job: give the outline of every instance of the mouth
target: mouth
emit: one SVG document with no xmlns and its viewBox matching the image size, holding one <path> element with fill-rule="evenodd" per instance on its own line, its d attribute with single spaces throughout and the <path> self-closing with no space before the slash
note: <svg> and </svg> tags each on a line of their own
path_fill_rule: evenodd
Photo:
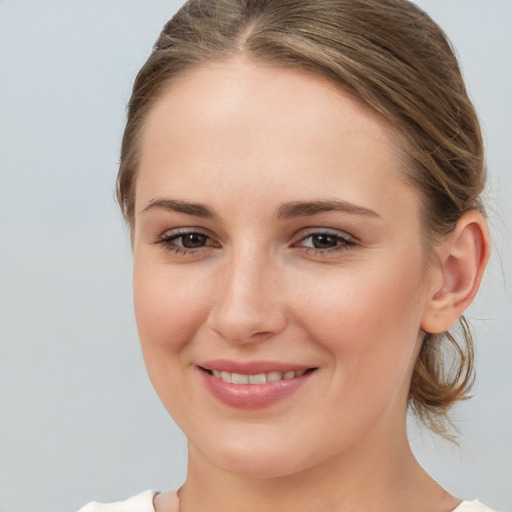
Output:
<svg viewBox="0 0 512 512">
<path fill-rule="evenodd" d="M 253 374 L 249 374 L 225 371 L 214 369 L 210 369 L 199 367 L 199 368 L 215 378 L 224 381 L 222 382 L 238 385 L 262 384 L 279 382 L 285 380 L 289 380 L 297 378 L 316 370 L 316 368 L 310 368 L 298 370 L 293 370 L 283 371 L 273 370 L 269 372 L 265 372 Z"/>
<path fill-rule="evenodd" d="M 228 361 L 215 361 L 210 363 L 204 363 L 197 366 L 207 390 L 218 400 L 226 405 L 240 409 L 261 409 L 286 400 L 301 388 L 310 385 L 311 378 L 318 368 L 280 363 L 257 362 L 243 363 Z"/>
</svg>

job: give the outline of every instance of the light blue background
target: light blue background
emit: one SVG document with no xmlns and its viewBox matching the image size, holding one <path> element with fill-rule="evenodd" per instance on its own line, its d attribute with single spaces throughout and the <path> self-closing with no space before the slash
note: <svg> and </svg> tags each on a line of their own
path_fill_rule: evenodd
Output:
<svg viewBox="0 0 512 512">
<path fill-rule="evenodd" d="M 0 0 L 0 512 L 70 512 L 91 499 L 113 501 L 146 489 L 174 488 L 182 482 L 186 460 L 184 440 L 150 388 L 139 351 L 131 300 L 131 259 L 128 238 L 113 198 L 119 145 L 131 83 L 163 24 L 177 7 L 177 2 L 157 0 Z M 454 414 L 461 432 L 459 449 L 411 426 L 413 445 L 422 463 L 446 488 L 465 498 L 477 497 L 504 512 L 512 512 L 512 304 L 510 286 L 512 275 L 511 225 L 512 221 L 512 0 L 423 0 L 419 3 L 445 28 L 459 52 L 471 94 L 483 121 L 491 180 L 488 195 L 495 250 L 484 288 L 469 316 L 477 332 L 478 379 L 475 398 L 459 407 Z"/>
</svg>

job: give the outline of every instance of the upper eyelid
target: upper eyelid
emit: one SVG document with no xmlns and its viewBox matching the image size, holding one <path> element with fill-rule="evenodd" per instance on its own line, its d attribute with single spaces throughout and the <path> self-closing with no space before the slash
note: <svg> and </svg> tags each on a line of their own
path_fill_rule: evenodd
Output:
<svg viewBox="0 0 512 512">
<path fill-rule="evenodd" d="M 179 254 L 193 253 L 198 254 L 205 250 L 218 249 L 221 245 L 217 239 L 204 232 L 203 230 L 195 228 L 176 228 L 174 229 L 167 229 L 162 234 L 157 236 L 152 242 L 154 245 L 158 245 L 166 250 L 170 251 L 172 246 L 175 248 L 175 252 Z M 198 234 L 206 237 L 206 244 L 199 247 L 187 247 L 176 241 L 190 234 Z"/>
<path fill-rule="evenodd" d="M 156 238 L 159 239 L 166 238 L 170 238 L 174 236 L 184 235 L 192 233 L 196 233 L 201 234 L 213 239 L 217 237 L 212 232 L 205 228 L 201 227 L 191 226 L 186 227 L 168 228 L 161 232 Z"/>
<path fill-rule="evenodd" d="M 339 237 L 348 240 L 355 242 L 360 241 L 357 237 L 346 231 L 338 229 L 333 228 L 317 227 L 312 227 L 310 228 L 304 228 L 300 230 L 298 236 L 300 236 L 300 240 L 303 240 L 307 238 L 316 234 L 325 234 Z M 300 235 L 300 233 L 305 231 L 304 235 Z"/>
<path fill-rule="evenodd" d="M 196 233 L 205 236 L 207 239 L 207 243 L 203 246 L 198 248 L 192 249 L 186 249 L 191 251 L 204 249 L 206 247 L 211 247 L 219 244 L 219 242 L 213 237 L 207 233 L 202 230 L 198 229 L 191 229 L 185 228 L 183 229 L 178 228 L 174 229 L 168 229 L 163 232 L 152 239 L 151 243 L 155 245 L 160 245 L 164 246 L 173 244 L 180 248 L 180 243 L 173 243 L 181 237 L 185 237 L 187 235 Z"/>
</svg>

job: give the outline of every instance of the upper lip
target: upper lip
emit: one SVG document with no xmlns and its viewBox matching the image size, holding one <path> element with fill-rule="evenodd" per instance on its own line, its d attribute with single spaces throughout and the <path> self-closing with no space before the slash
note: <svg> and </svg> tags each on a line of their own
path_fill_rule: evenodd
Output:
<svg viewBox="0 0 512 512">
<path fill-rule="evenodd" d="M 249 375 L 254 375 L 264 373 L 269 373 L 273 371 L 278 371 L 283 373 L 289 371 L 298 371 L 311 369 L 315 367 L 306 365 L 282 362 L 278 361 L 263 361 L 265 360 L 243 362 L 224 359 L 217 359 L 203 362 L 197 365 L 206 370 L 214 370 Z"/>
</svg>

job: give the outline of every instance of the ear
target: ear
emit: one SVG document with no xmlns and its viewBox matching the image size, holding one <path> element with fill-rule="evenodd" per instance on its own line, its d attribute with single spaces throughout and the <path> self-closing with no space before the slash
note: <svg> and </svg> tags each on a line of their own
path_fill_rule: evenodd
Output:
<svg viewBox="0 0 512 512">
<path fill-rule="evenodd" d="M 478 290 L 490 254 L 490 240 L 486 222 L 481 213 L 474 209 L 463 214 L 457 223 L 455 229 L 436 247 L 435 251 L 437 256 L 432 263 L 430 284 L 427 299 L 427 303 L 422 319 L 422 329 L 429 333 L 440 333 L 451 328 L 473 300 Z"/>
</svg>

